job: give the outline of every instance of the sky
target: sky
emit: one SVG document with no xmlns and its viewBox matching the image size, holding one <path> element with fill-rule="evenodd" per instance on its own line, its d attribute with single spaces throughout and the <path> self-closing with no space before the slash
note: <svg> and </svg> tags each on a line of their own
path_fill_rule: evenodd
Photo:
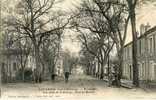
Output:
<svg viewBox="0 0 156 100">
<path fill-rule="evenodd" d="M 63 40 L 62 45 L 63 50 L 66 50 L 67 49 L 71 52 L 77 55 L 78 57 L 78 52 L 80 51 L 81 47 L 79 42 L 76 37 L 77 33 L 73 31 L 70 30 L 66 30 L 64 36 L 65 36 Z M 81 0 L 65 0 L 63 4 L 62 3 L 61 8 L 67 11 L 69 11 L 76 8 L 74 7 L 77 5 L 79 5 L 80 1 Z"/>
</svg>

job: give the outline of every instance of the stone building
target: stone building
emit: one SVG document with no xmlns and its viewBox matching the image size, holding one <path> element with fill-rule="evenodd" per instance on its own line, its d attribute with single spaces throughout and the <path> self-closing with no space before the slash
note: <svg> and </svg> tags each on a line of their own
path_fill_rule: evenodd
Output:
<svg viewBox="0 0 156 100">
<path fill-rule="evenodd" d="M 156 81 L 156 26 L 155 26 L 151 28 L 149 24 L 145 25 L 142 24 L 140 28 L 140 36 L 138 37 L 137 44 L 137 55 L 136 55 L 138 59 L 139 76 L 139 80 L 142 81 Z M 124 51 L 124 55 L 123 74 L 123 78 L 125 78 L 129 80 L 132 80 L 133 78 L 133 74 L 132 57 L 132 42 L 131 42 L 126 45 L 125 44 Z"/>
</svg>

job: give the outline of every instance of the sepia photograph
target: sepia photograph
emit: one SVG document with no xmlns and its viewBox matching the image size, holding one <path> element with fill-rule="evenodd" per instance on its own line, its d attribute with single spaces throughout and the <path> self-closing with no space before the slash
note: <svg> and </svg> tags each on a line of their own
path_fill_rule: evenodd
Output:
<svg viewBox="0 0 156 100">
<path fill-rule="evenodd" d="M 0 100 L 156 100 L 156 0 L 0 0 Z"/>
</svg>

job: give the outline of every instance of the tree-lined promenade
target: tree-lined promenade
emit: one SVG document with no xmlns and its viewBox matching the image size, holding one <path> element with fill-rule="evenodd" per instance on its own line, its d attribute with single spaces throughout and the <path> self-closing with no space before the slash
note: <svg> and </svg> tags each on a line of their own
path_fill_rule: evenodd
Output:
<svg viewBox="0 0 156 100">
<path fill-rule="evenodd" d="M 60 4 L 64 1 L 52 0 L 19 0 L 18 4 L 14 4 L 15 8 L 12 12 L 14 14 L 8 14 L 2 21 L 2 53 L 4 62 L 2 62 L 1 72 L 2 76 L 4 82 L 8 82 L 12 78 L 10 77 L 21 76 L 21 77 L 17 79 L 24 81 L 30 78 L 36 83 L 40 83 L 44 80 L 47 80 L 49 76 L 52 80 L 56 79 L 54 77 L 61 73 L 64 75 L 63 68 L 64 64 L 68 63 L 68 68 L 70 65 L 70 70 L 69 74 L 71 73 L 75 66 L 83 66 L 83 70 L 85 69 L 86 74 L 90 74 L 92 73 L 102 80 L 107 77 L 110 86 L 113 85 L 120 87 L 121 85 L 121 80 L 123 77 L 123 60 L 124 48 L 126 41 L 128 37 L 128 28 L 131 27 L 132 41 L 132 51 L 133 80 L 133 84 L 135 87 L 139 87 L 139 73 L 137 57 L 137 41 L 136 20 L 136 16 L 135 12 L 139 4 L 146 4 L 147 1 L 141 0 L 81 0 L 80 5 L 75 5 L 75 8 L 68 12 L 66 12 L 61 9 L 58 10 L 56 5 Z M 62 41 L 65 35 L 66 30 L 72 30 L 77 37 L 77 38 L 81 43 L 81 49 L 78 57 L 71 54 L 70 49 L 62 53 Z M 98 67 L 96 73 L 95 71 L 91 72 L 92 66 L 95 61 Z M 29 64 L 31 67 L 27 68 Z M 105 71 L 107 65 L 107 71 Z"/>
</svg>

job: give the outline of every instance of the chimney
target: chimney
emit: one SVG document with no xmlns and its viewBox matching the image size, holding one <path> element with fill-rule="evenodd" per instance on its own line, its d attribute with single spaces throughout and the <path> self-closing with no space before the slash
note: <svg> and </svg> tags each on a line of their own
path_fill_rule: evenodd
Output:
<svg viewBox="0 0 156 100">
<path fill-rule="evenodd" d="M 140 34 L 137 30 L 137 38 L 141 37 L 140 36 Z"/>
<path fill-rule="evenodd" d="M 142 24 L 140 26 L 140 35 L 143 35 L 145 32 L 145 26 L 146 25 Z"/>
<path fill-rule="evenodd" d="M 149 21 L 145 27 L 145 32 L 149 30 L 151 27 L 149 23 Z"/>
</svg>

